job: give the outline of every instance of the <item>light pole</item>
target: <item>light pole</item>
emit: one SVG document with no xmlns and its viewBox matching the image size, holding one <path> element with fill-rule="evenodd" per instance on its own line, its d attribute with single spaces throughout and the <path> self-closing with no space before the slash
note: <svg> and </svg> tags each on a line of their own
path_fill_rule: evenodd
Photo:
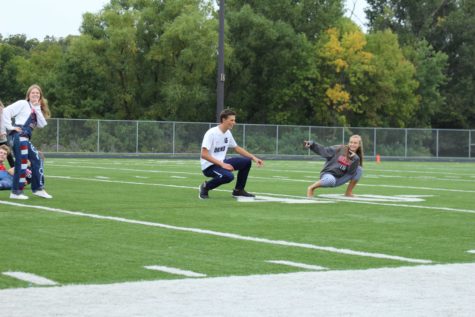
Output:
<svg viewBox="0 0 475 317">
<path fill-rule="evenodd" d="M 219 28 L 218 51 L 218 62 L 217 85 L 217 96 L 216 119 L 219 123 L 219 116 L 221 112 L 224 108 L 224 84 L 225 80 L 224 59 L 224 0 L 219 0 Z"/>
</svg>

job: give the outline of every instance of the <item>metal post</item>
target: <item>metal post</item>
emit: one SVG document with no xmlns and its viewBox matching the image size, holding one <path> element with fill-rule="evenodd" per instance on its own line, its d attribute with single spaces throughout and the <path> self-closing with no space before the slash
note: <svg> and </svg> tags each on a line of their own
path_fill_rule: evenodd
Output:
<svg viewBox="0 0 475 317">
<path fill-rule="evenodd" d="M 97 123 L 97 152 L 101 151 L 100 150 L 100 120 L 98 120 Z"/>
<path fill-rule="evenodd" d="M 436 156 L 438 159 L 439 155 L 439 129 L 436 129 Z"/>
<path fill-rule="evenodd" d="M 59 125 L 60 119 L 57 119 L 57 131 L 56 144 L 57 152 L 59 152 L 59 144 L 60 128 L 60 123 Z"/>
<path fill-rule="evenodd" d="M 376 128 L 373 128 L 374 130 L 373 129 L 374 133 L 373 131 L 374 137 L 373 135 L 374 141 L 373 141 L 374 143 L 373 150 L 375 158 L 378 153 L 377 152 L 377 132 Z"/>
<path fill-rule="evenodd" d="M 471 158 L 471 153 L 472 139 L 471 134 L 472 136 L 472 130 L 469 130 L 468 133 L 469 133 L 468 152 L 468 157 Z"/>
<path fill-rule="evenodd" d="M 136 153 L 139 153 L 139 121 L 136 121 Z"/>
<path fill-rule="evenodd" d="M 309 126 L 308 133 L 308 139 L 307 139 L 308 141 L 312 140 L 311 137 L 311 126 Z M 307 151 L 307 155 L 310 155 L 310 147 Z"/>
<path fill-rule="evenodd" d="M 175 155 L 175 152 L 176 148 L 175 150 L 176 139 L 175 141 L 176 137 L 176 122 L 173 122 L 172 127 L 173 127 L 172 132 L 172 139 L 173 137 L 172 144 L 172 154 Z"/>
<path fill-rule="evenodd" d="M 405 156 L 403 157 L 407 158 L 408 150 L 408 130 L 406 127 L 405 132 Z"/>
<path fill-rule="evenodd" d="M 220 0 L 219 5 L 219 28 L 218 51 L 218 63 L 217 86 L 217 97 L 216 118 L 216 122 L 219 122 L 219 114 L 223 111 L 224 107 L 224 84 L 225 80 L 224 59 L 224 0 Z"/>
</svg>

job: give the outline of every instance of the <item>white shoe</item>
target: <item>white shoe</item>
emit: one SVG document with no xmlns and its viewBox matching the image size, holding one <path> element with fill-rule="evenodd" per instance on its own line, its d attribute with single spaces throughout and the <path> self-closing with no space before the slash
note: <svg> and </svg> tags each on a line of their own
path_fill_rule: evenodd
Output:
<svg viewBox="0 0 475 317">
<path fill-rule="evenodd" d="M 32 195 L 35 195 L 43 198 L 50 199 L 54 197 L 50 195 L 44 190 L 40 190 L 32 193 L 34 194 Z"/>
<path fill-rule="evenodd" d="M 10 199 L 15 199 L 24 200 L 29 199 L 29 197 L 21 193 L 22 194 L 17 194 L 11 193 L 10 195 Z"/>
</svg>

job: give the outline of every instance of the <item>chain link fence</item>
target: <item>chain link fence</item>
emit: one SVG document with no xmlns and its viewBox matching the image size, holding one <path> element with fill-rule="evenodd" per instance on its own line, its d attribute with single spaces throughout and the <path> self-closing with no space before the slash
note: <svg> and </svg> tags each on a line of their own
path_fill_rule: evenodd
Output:
<svg viewBox="0 0 475 317">
<path fill-rule="evenodd" d="M 379 155 L 384 158 L 401 159 L 444 159 L 475 160 L 475 130 L 417 129 L 302 126 L 250 124 L 237 124 L 232 131 L 237 143 L 254 154 L 270 158 L 304 158 L 313 154 L 303 147 L 303 141 L 311 139 L 325 145 L 344 144 L 352 134 L 362 135 L 365 157 L 373 157 Z M 48 154 L 81 155 L 85 154 L 104 155 L 155 155 L 199 157 L 202 138 L 205 132 L 216 123 L 141 121 L 94 120 L 70 119 L 50 119 L 47 126 L 42 129 L 36 129 L 33 136 L 33 142 L 39 149 Z"/>
</svg>

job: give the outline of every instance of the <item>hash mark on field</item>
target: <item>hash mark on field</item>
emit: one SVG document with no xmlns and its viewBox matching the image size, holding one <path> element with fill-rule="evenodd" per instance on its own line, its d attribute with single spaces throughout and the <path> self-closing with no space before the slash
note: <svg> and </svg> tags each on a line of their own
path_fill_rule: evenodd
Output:
<svg viewBox="0 0 475 317">
<path fill-rule="evenodd" d="M 282 260 L 269 260 L 265 262 L 276 264 L 284 265 L 289 266 L 306 269 L 309 270 L 313 270 L 317 271 L 322 270 L 326 270 L 327 268 L 320 266 L 313 265 L 295 262 Z"/>
<path fill-rule="evenodd" d="M 331 252 L 341 254 L 399 261 L 413 263 L 428 264 L 433 262 L 430 260 L 409 258 L 400 256 L 390 255 L 379 253 L 375 253 L 345 249 L 327 246 L 321 246 L 307 243 L 303 243 L 281 240 L 274 240 L 263 238 L 247 236 L 231 233 L 188 227 L 182 227 L 159 223 L 153 222 L 136 220 L 119 217 L 98 215 L 81 212 L 64 210 L 63 209 L 34 205 L 30 205 L 5 201 L 0 201 L 0 204 L 8 205 L 26 208 L 32 208 L 46 211 L 59 213 L 96 219 L 115 221 L 125 223 L 142 225 L 179 231 L 190 232 L 232 239 L 280 246 L 301 248 L 322 251 Z"/>
<path fill-rule="evenodd" d="M 147 269 L 151 270 L 155 270 L 164 272 L 177 275 L 181 275 L 189 277 L 206 277 L 206 275 L 204 274 L 198 273 L 191 271 L 183 270 L 181 269 L 164 266 L 154 265 L 150 265 L 152 266 L 143 266 Z"/>
<path fill-rule="evenodd" d="M 39 276 L 35 274 L 23 272 L 12 272 L 8 271 L 10 272 L 4 272 L 1 274 L 5 275 L 24 281 L 34 284 L 39 285 L 58 285 L 58 283 L 49 279 Z"/>
<path fill-rule="evenodd" d="M 468 250 L 467 253 L 470 253 L 475 254 L 475 250 Z"/>
</svg>

